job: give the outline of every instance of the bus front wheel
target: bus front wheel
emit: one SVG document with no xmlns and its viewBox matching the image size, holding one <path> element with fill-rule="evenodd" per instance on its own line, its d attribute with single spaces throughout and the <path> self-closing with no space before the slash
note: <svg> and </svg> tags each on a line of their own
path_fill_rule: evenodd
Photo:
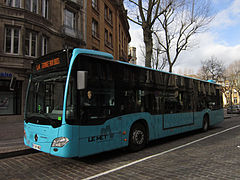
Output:
<svg viewBox="0 0 240 180">
<path fill-rule="evenodd" d="M 147 140 L 147 136 L 145 127 L 144 126 L 142 123 L 137 123 L 133 125 L 130 131 L 129 140 L 129 150 L 133 152 L 138 151 L 144 148 L 146 144 Z"/>
<path fill-rule="evenodd" d="M 209 120 L 208 116 L 204 116 L 203 121 L 202 129 L 203 131 L 204 132 L 208 131 L 209 127 Z"/>
</svg>

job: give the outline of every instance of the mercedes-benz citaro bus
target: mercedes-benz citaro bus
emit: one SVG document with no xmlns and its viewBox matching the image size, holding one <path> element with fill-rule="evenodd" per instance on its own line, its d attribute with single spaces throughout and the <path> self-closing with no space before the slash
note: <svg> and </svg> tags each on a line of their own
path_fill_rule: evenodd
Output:
<svg viewBox="0 0 240 180">
<path fill-rule="evenodd" d="M 133 151 L 138 151 L 145 147 L 148 141 L 197 129 L 203 129 L 205 132 L 211 126 L 223 121 L 223 114 L 221 86 L 213 82 L 203 81 L 174 74 L 134 65 L 124 62 L 113 60 L 113 56 L 107 53 L 91 50 L 77 48 L 72 50 L 63 50 L 52 53 L 39 58 L 33 63 L 33 71 L 30 77 L 26 97 L 24 120 L 24 139 L 25 145 L 43 152 L 62 157 L 82 157 L 119 148 L 126 147 Z"/>
</svg>

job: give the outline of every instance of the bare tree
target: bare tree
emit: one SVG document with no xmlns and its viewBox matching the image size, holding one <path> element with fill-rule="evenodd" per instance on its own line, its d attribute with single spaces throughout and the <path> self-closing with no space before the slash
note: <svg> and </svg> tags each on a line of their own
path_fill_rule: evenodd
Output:
<svg viewBox="0 0 240 180">
<path fill-rule="evenodd" d="M 168 60 L 164 57 L 162 57 L 161 47 L 157 46 L 156 48 L 153 48 L 152 61 L 151 60 L 152 65 L 152 68 L 160 70 L 164 69 L 166 65 L 167 61 Z"/>
<path fill-rule="evenodd" d="M 237 91 L 240 93 L 240 60 L 236 61 L 234 61 L 234 62 L 230 64 L 226 70 L 226 80 L 231 81 Z"/>
<path fill-rule="evenodd" d="M 137 14 L 133 14 L 133 16 L 132 17 L 128 16 L 129 20 L 141 26 L 143 30 L 143 34 L 145 47 L 145 66 L 147 67 L 151 67 L 151 61 L 153 49 L 153 36 L 152 38 L 153 31 L 153 27 L 157 19 L 169 8 L 172 3 L 173 0 L 139 0 L 137 1 L 131 0 L 128 1 L 136 7 L 137 7 Z"/>
<path fill-rule="evenodd" d="M 226 77 L 225 79 L 227 82 L 223 88 L 223 89 L 225 96 L 228 100 L 228 103 L 229 101 L 231 105 L 232 103 L 232 94 L 233 90 L 237 91 L 240 95 L 240 60 L 239 60 L 230 64 L 226 70 Z"/>
<path fill-rule="evenodd" d="M 206 30 L 207 26 L 212 20 L 212 16 L 210 16 L 210 9 L 209 0 L 203 0 L 199 1 L 193 0 L 174 0 L 168 7 L 166 11 L 162 11 L 162 15 L 157 18 L 159 23 L 159 25 L 155 31 L 154 29 L 154 34 L 156 35 L 156 39 L 162 48 L 162 51 L 167 59 L 169 67 L 169 72 L 172 72 L 174 64 L 175 64 L 181 52 L 190 48 L 190 39 L 196 34 L 202 32 Z"/>
<path fill-rule="evenodd" d="M 223 78 L 224 76 L 225 68 L 224 63 L 216 58 L 217 57 L 212 56 L 211 58 L 201 62 L 201 68 L 199 74 L 200 77 L 205 80 L 213 80 L 217 81 Z"/>
<path fill-rule="evenodd" d="M 163 57 L 162 56 L 161 46 L 160 48 L 159 44 L 154 44 L 153 47 L 153 49 L 151 61 L 151 66 L 154 70 L 155 69 L 161 70 L 165 68 L 167 61 L 167 59 Z M 146 58 L 146 52 L 144 46 L 140 46 L 141 56 L 145 58 L 144 59 Z"/>
</svg>

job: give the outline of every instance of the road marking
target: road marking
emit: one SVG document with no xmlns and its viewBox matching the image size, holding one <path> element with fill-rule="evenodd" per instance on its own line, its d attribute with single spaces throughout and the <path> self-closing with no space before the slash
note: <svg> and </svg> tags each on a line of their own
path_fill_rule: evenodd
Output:
<svg viewBox="0 0 240 180">
<path fill-rule="evenodd" d="M 88 177 L 82 180 L 89 180 L 103 176 L 108 174 L 122 169 L 136 164 L 147 160 L 153 158 L 166 154 L 185 147 L 193 144 L 204 140 L 212 137 L 226 132 L 237 128 L 240 127 L 240 125 L 239 125 L 232 127 L 222 131 L 199 139 L 188 143 L 171 149 L 160 153 L 143 158 L 132 162 L 127 164 L 110 170 L 97 174 L 93 176 Z"/>
</svg>

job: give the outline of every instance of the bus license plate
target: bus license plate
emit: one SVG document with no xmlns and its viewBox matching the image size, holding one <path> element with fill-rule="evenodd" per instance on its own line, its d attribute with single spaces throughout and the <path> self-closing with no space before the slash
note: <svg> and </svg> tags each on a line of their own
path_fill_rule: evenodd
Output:
<svg viewBox="0 0 240 180">
<path fill-rule="evenodd" d="M 41 148 L 41 146 L 39 145 L 33 144 L 33 149 L 40 150 Z"/>
</svg>

